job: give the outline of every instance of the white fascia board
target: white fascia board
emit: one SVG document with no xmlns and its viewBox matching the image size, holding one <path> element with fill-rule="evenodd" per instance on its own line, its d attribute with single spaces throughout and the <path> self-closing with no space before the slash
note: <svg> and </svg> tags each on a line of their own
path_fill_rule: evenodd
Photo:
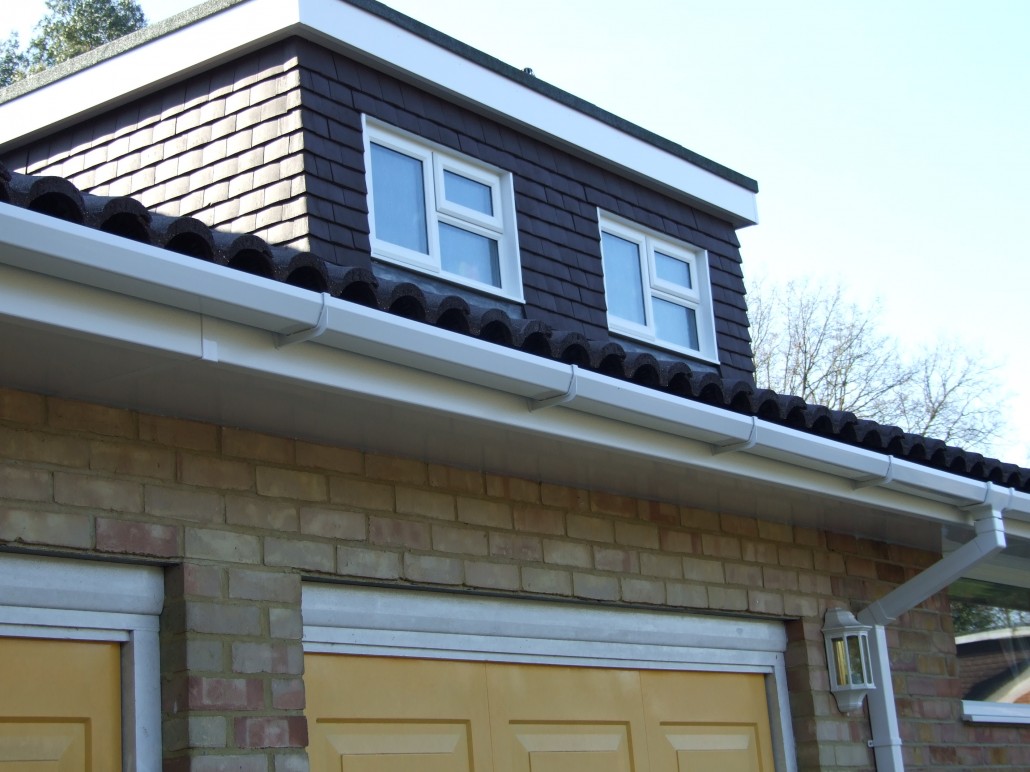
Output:
<svg viewBox="0 0 1030 772">
<path fill-rule="evenodd" d="M 111 106 L 278 39 L 297 34 L 346 53 L 513 124 L 531 133 L 546 135 L 564 147 L 578 151 L 635 178 L 653 181 L 667 192 L 678 193 L 728 214 L 735 225 L 757 223 L 756 194 L 680 157 L 544 95 L 366 11 L 339 0 L 250 0 L 209 15 L 0 105 L 0 152 L 13 142 L 75 122 Z"/>
<path fill-rule="evenodd" d="M 96 115 L 109 107 L 211 67 L 214 63 L 262 46 L 268 42 L 285 36 L 299 21 L 298 0 L 250 0 L 159 36 L 22 95 L 0 105 L 0 153 L 14 142 L 81 121 L 88 115 Z M 146 30 L 136 34 L 146 35 Z"/>
<path fill-rule="evenodd" d="M 531 399 L 542 399 L 565 392 L 570 378 L 570 367 L 566 365 L 455 333 L 438 334 L 444 332 L 425 324 L 328 297 L 330 327 L 319 340 L 325 345 L 469 382 Z"/>
<path fill-rule="evenodd" d="M 755 447 L 750 451 L 757 455 L 800 465 L 857 481 L 882 477 L 888 467 L 888 457 L 839 442 L 760 420 L 757 426 Z"/>
<path fill-rule="evenodd" d="M 58 280 L 33 272 L 0 264 L 0 319 L 11 319 L 22 325 L 37 327 L 58 327 L 81 335 L 92 336 L 123 345 L 141 347 L 177 358 L 200 359 L 203 355 L 202 338 L 203 334 L 202 319 L 197 315 L 74 283 Z M 128 326 L 119 321 L 126 318 L 134 319 Z"/>
<path fill-rule="evenodd" d="M 631 383 L 576 368 L 575 397 L 567 404 L 570 408 L 639 426 L 643 426 L 711 444 L 723 444 L 748 440 L 753 423 L 751 417 L 690 401 Z"/>
</svg>

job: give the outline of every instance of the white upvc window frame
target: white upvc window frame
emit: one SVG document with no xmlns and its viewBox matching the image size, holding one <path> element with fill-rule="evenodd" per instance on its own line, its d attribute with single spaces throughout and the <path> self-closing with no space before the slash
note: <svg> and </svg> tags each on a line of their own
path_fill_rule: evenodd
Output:
<svg viewBox="0 0 1030 772">
<path fill-rule="evenodd" d="M 363 114 L 363 130 L 371 247 L 373 258 L 395 263 L 489 294 L 520 302 L 524 300 L 517 236 L 513 182 L 511 173 L 484 163 Z M 375 144 L 421 161 L 428 249 L 428 255 L 377 236 L 375 191 L 373 182 L 372 149 Z M 492 239 L 497 243 L 500 287 L 443 268 L 439 232 L 441 224 L 453 226 L 465 231 Z M 488 187 L 490 191 L 492 214 L 487 214 L 447 199 L 445 195 L 445 172 L 451 172 Z"/>
<path fill-rule="evenodd" d="M 786 632 L 782 623 L 764 620 L 708 616 L 426 591 L 311 583 L 302 584 L 303 647 L 305 652 L 395 657 L 650 670 L 756 673 L 764 675 L 776 772 L 796 772 L 797 766 L 789 704 L 785 664 Z"/>
<path fill-rule="evenodd" d="M 164 600 L 163 572 L 160 568 L 0 553 L 0 637 L 117 642 L 121 645 L 122 769 L 126 772 L 158 772 L 162 769 L 159 620 Z"/>
<path fill-rule="evenodd" d="M 643 324 L 619 316 L 611 311 L 611 304 L 609 299 L 608 325 L 611 332 L 717 364 L 718 358 L 707 251 L 665 235 L 613 214 L 598 210 L 601 247 L 603 256 L 603 237 L 606 233 L 637 245 L 639 261 L 639 274 L 643 299 L 645 320 Z M 654 303 L 656 298 L 694 310 L 698 345 L 696 349 L 663 339 L 658 335 L 655 322 Z M 655 255 L 656 251 L 688 264 L 693 287 L 689 288 L 659 278 Z M 605 299 L 613 297 L 610 277 L 605 274 Z"/>
</svg>

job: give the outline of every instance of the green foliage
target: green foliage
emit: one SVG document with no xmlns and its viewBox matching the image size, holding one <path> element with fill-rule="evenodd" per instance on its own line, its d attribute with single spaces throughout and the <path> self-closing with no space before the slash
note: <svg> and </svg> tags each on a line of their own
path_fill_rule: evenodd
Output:
<svg viewBox="0 0 1030 772">
<path fill-rule="evenodd" d="M 0 86 L 8 85 L 30 74 L 46 69 L 144 27 L 146 23 L 144 13 L 136 0 L 46 0 L 47 12 L 37 25 L 25 51 L 20 51 L 17 36 L 14 32 L 0 47 Z"/>
<path fill-rule="evenodd" d="M 0 44 L 0 88 L 23 78 L 28 68 L 28 59 L 26 54 L 20 50 L 19 39 L 17 32 L 11 32 L 8 38 Z"/>
<path fill-rule="evenodd" d="M 1023 611 L 1016 609 L 991 606 L 973 602 L 967 602 L 959 600 L 952 600 L 952 613 L 955 634 L 958 635 L 1002 629 L 1008 629 L 1030 625 L 1030 612 Z"/>
</svg>

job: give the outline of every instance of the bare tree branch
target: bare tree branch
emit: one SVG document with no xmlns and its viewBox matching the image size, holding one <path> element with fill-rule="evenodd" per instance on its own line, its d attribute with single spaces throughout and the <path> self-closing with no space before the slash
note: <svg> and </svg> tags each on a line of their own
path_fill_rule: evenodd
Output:
<svg viewBox="0 0 1030 772">
<path fill-rule="evenodd" d="M 752 283 L 749 306 L 757 385 L 800 397 L 810 403 L 853 412 L 858 416 L 974 450 L 988 446 L 1003 430 L 999 388 L 991 366 L 975 360 L 953 345 L 938 344 L 920 356 L 903 355 L 897 340 L 883 333 L 878 326 L 878 303 L 861 306 L 844 299 L 842 288 L 793 282 L 781 285 L 759 280 Z"/>
</svg>

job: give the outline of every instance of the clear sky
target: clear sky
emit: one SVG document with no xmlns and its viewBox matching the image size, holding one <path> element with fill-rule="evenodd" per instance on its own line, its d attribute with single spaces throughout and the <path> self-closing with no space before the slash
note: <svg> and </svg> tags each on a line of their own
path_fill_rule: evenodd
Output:
<svg viewBox="0 0 1030 772">
<path fill-rule="evenodd" d="M 1026 332 L 1030 286 L 1030 6 L 1028 0 L 718 0 L 404 0 L 387 0 L 387 4 L 517 67 L 532 67 L 538 77 L 759 181 L 759 224 L 740 232 L 746 274 L 840 282 L 853 301 L 879 307 L 884 328 L 914 350 L 943 338 L 996 365 L 1008 399 L 1009 433 L 993 450 L 1001 459 L 1030 466 L 1030 368 Z M 5 0 L 5 24 L 22 29 L 23 41 L 44 9 L 43 0 Z M 192 5 L 191 0 L 142 0 L 149 19 L 153 22 Z"/>
</svg>

